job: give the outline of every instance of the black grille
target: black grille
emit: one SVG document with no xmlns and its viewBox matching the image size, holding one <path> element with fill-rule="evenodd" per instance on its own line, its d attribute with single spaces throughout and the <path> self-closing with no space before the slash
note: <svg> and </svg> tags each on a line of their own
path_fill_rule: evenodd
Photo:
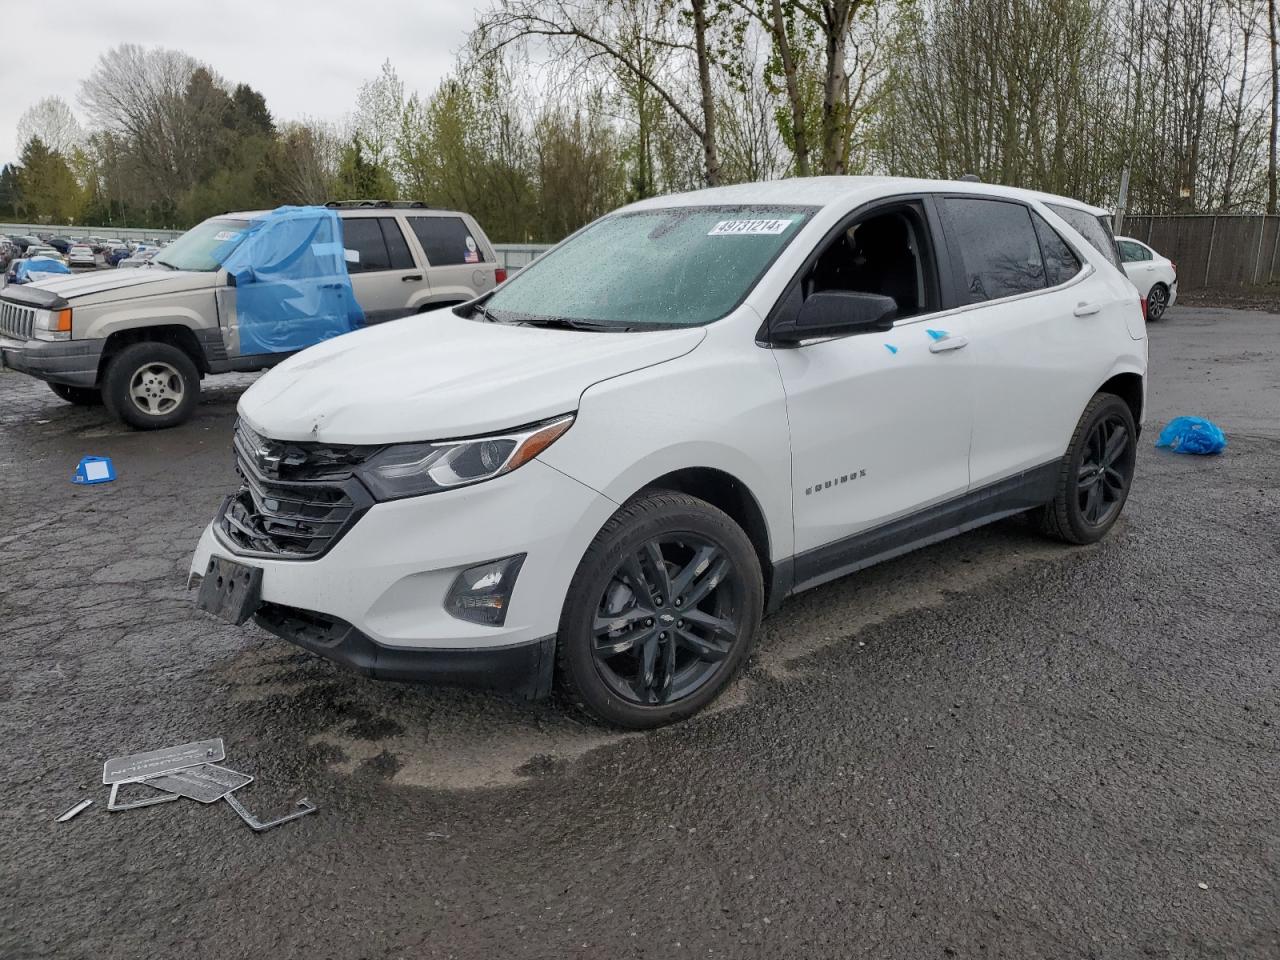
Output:
<svg viewBox="0 0 1280 960">
<path fill-rule="evenodd" d="M 237 469 L 242 481 L 239 491 L 225 502 L 217 522 L 225 539 L 238 553 L 284 559 L 310 559 L 322 555 L 348 530 L 373 501 L 361 483 L 352 476 L 351 464 L 355 462 L 355 448 L 337 448 L 307 444 L 289 444 L 262 438 L 241 423 L 234 434 Z M 322 480 L 280 480 L 281 474 L 292 477 L 309 473 L 324 476 Z"/>
</svg>

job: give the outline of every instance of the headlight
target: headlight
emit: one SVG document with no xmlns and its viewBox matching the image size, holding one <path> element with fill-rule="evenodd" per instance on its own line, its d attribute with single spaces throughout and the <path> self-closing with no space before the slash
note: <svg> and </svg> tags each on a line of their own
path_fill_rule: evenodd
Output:
<svg viewBox="0 0 1280 960">
<path fill-rule="evenodd" d="M 32 334 L 35 339 L 46 340 L 70 340 L 72 328 L 72 311 L 69 307 L 61 310 L 42 310 L 37 312 Z"/>
<path fill-rule="evenodd" d="M 366 461 L 356 472 L 377 500 L 390 500 L 431 493 L 484 481 L 512 471 L 537 456 L 568 430 L 575 418 L 570 414 L 506 433 L 457 441 L 401 444 L 388 447 Z"/>
</svg>

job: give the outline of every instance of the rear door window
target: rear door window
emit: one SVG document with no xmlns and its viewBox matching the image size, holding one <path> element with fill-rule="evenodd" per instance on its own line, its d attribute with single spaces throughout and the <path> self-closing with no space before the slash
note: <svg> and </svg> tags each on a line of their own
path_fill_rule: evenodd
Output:
<svg viewBox="0 0 1280 960">
<path fill-rule="evenodd" d="M 952 233 L 953 254 L 962 265 L 964 289 L 970 303 L 994 300 L 1040 290 L 1046 286 L 1044 265 L 1038 240 L 1028 208 L 1020 203 L 980 198 L 949 197 L 944 201 Z"/>
<path fill-rule="evenodd" d="M 1041 217 L 1033 212 L 1032 216 L 1036 232 L 1039 239 L 1045 266 L 1046 282 L 1048 286 L 1056 286 L 1069 280 L 1081 271 L 1082 265 L 1074 252 L 1062 237 Z"/>
<path fill-rule="evenodd" d="M 1152 259 L 1151 253 L 1144 247 L 1136 242 L 1125 240 L 1116 240 L 1122 262 L 1126 263 L 1146 261 Z"/>
<path fill-rule="evenodd" d="M 442 266 L 477 263 L 485 261 L 485 255 L 477 240 L 461 218 L 444 216 L 438 217 L 417 216 L 407 218 L 412 230 L 419 241 L 431 266 Z"/>
<path fill-rule="evenodd" d="M 357 257 L 355 263 L 348 258 L 347 267 L 350 274 L 391 269 L 390 257 L 384 235 L 379 223 L 379 218 L 349 218 L 342 221 L 343 228 L 344 246 L 348 251 L 354 251 Z"/>
<path fill-rule="evenodd" d="M 376 218 L 381 228 L 388 254 L 388 260 L 391 269 L 412 269 L 415 265 L 406 240 L 399 224 L 394 218 Z"/>
<path fill-rule="evenodd" d="M 1061 217 L 1113 265 L 1119 268 L 1121 263 L 1110 225 L 1105 219 L 1083 210 L 1063 205 L 1049 203 L 1048 208 Z"/>
</svg>

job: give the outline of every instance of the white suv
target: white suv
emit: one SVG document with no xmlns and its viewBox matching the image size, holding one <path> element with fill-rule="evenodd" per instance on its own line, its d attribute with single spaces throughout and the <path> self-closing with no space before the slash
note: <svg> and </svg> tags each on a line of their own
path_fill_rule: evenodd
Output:
<svg viewBox="0 0 1280 960">
<path fill-rule="evenodd" d="M 870 178 L 816 178 L 726 187 L 639 202 L 587 226 L 492 292 L 423 324 L 397 321 L 310 348 L 265 375 L 241 397 L 235 451 L 244 483 L 204 532 L 190 568 L 202 608 L 238 624 L 250 618 L 279 636 L 376 677 L 475 682 L 545 694 L 555 678 L 584 709 L 607 722 L 640 729 L 686 717 L 707 704 L 744 665 L 762 615 L 795 593 L 999 518 L 1025 512 L 1046 532 L 1074 544 L 1099 540 L 1115 522 L 1129 493 L 1144 402 L 1147 347 L 1139 297 L 1114 264 L 1104 212 L 1071 200 L 981 184 Z M 1064 214 L 1107 242 L 1081 236 Z"/>
</svg>

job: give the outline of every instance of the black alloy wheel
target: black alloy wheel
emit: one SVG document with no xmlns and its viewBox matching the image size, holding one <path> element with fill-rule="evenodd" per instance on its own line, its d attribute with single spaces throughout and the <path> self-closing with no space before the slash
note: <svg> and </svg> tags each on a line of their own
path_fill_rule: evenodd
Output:
<svg viewBox="0 0 1280 960">
<path fill-rule="evenodd" d="M 1122 507 L 1132 478 L 1133 458 L 1129 455 L 1133 441 L 1130 428 L 1118 414 L 1112 413 L 1096 422 L 1090 431 L 1077 473 L 1077 495 L 1080 512 L 1089 525 L 1099 526 L 1109 523 Z"/>
<path fill-rule="evenodd" d="M 1126 502 L 1135 474 L 1137 450 L 1137 432 L 1132 411 L 1124 400 L 1114 394 L 1100 393 L 1093 397 L 1080 418 L 1067 451 L 1059 464 L 1053 500 L 1029 514 L 1034 524 L 1047 535 L 1075 544 L 1093 543 L 1102 539 L 1118 519 Z"/>
<path fill-rule="evenodd" d="M 682 699 L 702 688 L 722 666 L 738 639 L 741 613 L 742 578 L 721 547 L 688 531 L 649 539 L 625 557 L 614 570 L 600 598 L 592 628 L 595 665 L 603 680 L 617 695 L 634 704 L 659 705 Z"/>
<path fill-rule="evenodd" d="M 619 509 L 597 535 L 582 558 L 566 596 L 557 639 L 557 667 L 560 684 L 580 708 L 607 723 L 634 729 L 655 727 L 692 715 L 712 700 L 745 663 L 762 615 L 764 590 L 759 558 L 748 536 L 728 515 L 703 500 L 671 490 L 645 492 Z"/>
</svg>

